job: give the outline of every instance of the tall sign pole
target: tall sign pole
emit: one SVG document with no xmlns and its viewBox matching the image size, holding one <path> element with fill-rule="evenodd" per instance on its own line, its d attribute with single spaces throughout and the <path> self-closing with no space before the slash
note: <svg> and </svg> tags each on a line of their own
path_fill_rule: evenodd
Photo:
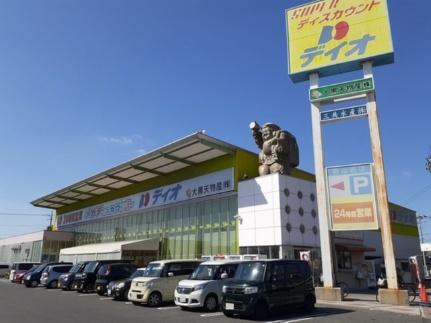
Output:
<svg viewBox="0 0 431 323">
<path fill-rule="evenodd" d="M 375 92 L 369 92 L 367 95 L 367 107 L 371 141 L 372 155 L 374 164 L 375 180 L 378 213 L 380 217 L 381 233 L 383 250 L 386 272 L 386 276 L 389 289 L 398 289 L 398 285 L 396 269 L 395 258 L 391 229 L 391 225 L 387 193 L 382 149 L 379 125 Z M 372 62 L 365 62 L 363 65 L 364 78 L 372 77 Z"/>
<path fill-rule="evenodd" d="M 334 287 L 333 259 L 331 239 L 328 222 L 327 198 L 326 191 L 324 161 L 322 135 L 320 116 L 320 102 L 311 102 L 312 129 L 313 134 L 314 163 L 316 175 L 316 188 L 319 219 L 320 237 L 323 278 L 324 287 Z M 319 77 L 317 73 L 310 74 L 310 91 L 319 87 Z"/>
</svg>

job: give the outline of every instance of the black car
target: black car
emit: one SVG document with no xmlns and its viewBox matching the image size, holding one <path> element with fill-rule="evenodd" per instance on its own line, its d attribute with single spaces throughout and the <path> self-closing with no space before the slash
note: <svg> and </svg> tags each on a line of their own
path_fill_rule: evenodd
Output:
<svg viewBox="0 0 431 323">
<path fill-rule="evenodd" d="M 106 264 L 123 263 L 128 262 L 123 260 L 99 260 L 95 261 L 91 261 L 86 264 L 83 271 L 75 274 L 75 280 L 73 284 L 73 289 L 79 292 L 91 292 L 95 291 L 95 282 L 97 278 L 97 274 L 100 268 L 101 267 Z"/>
<path fill-rule="evenodd" d="M 40 280 L 42 273 L 45 269 L 47 266 L 56 265 L 72 265 L 72 263 L 68 262 L 54 262 L 50 263 L 46 263 L 38 265 L 35 269 L 25 275 L 23 281 L 26 287 L 35 287 L 39 285 L 40 284 Z"/>
<path fill-rule="evenodd" d="M 316 300 L 311 272 L 308 262 L 304 261 L 286 260 L 260 260 L 240 263 L 235 275 L 234 280 L 223 285 L 223 293 L 222 310 L 225 315 L 230 317 L 236 314 L 248 316 L 253 316 L 258 319 L 264 319 L 272 309 L 300 304 L 307 311 L 313 311 Z"/>
<path fill-rule="evenodd" d="M 128 278 L 135 272 L 137 268 L 135 265 L 128 263 L 120 263 L 116 264 L 106 264 L 101 267 L 100 268 L 97 274 L 97 279 L 95 283 L 96 292 L 100 295 L 104 295 L 107 290 L 107 285 L 112 281 Z"/>
<path fill-rule="evenodd" d="M 107 294 L 108 296 L 112 296 L 115 300 L 127 300 L 128 298 L 128 292 L 130 288 L 132 280 L 137 277 L 141 277 L 144 275 L 145 269 L 146 268 L 139 268 L 129 277 L 124 279 L 112 281 L 108 284 L 107 289 Z"/>
<path fill-rule="evenodd" d="M 68 271 L 70 272 L 63 274 L 59 277 L 58 282 L 59 286 L 58 287 L 64 290 L 71 290 L 74 282 L 75 280 L 75 274 L 80 273 L 84 270 L 85 266 L 88 262 L 80 262 L 76 264 Z"/>
</svg>

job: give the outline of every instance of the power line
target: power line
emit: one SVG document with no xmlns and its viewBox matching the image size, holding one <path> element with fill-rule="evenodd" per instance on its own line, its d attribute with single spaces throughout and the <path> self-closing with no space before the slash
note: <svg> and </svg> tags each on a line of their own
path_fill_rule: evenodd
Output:
<svg viewBox="0 0 431 323">
<path fill-rule="evenodd" d="M 9 216 L 9 215 L 14 216 L 51 216 L 51 214 L 42 214 L 26 213 L 12 213 L 4 212 L 0 212 L 0 215 L 4 215 Z"/>
<path fill-rule="evenodd" d="M 409 198 L 405 200 L 403 204 L 408 204 L 413 200 L 422 194 L 426 192 L 431 189 L 431 184 L 428 184 L 423 188 L 410 196 Z"/>
</svg>

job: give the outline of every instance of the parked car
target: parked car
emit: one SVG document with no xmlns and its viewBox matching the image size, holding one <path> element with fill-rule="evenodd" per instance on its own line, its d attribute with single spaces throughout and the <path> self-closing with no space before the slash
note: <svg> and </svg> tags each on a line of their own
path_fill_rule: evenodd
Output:
<svg viewBox="0 0 431 323">
<path fill-rule="evenodd" d="M 12 264 L 9 276 L 9 280 L 14 282 L 15 274 L 22 273 L 26 272 L 35 266 L 39 265 L 39 263 L 29 262 L 17 262 Z"/>
<path fill-rule="evenodd" d="M 115 300 L 127 300 L 128 294 L 131 284 L 131 283 L 134 278 L 140 277 L 144 276 L 145 268 L 139 268 L 129 277 L 124 279 L 113 281 L 110 282 L 107 287 L 107 294 L 108 296 L 112 296 Z"/>
<path fill-rule="evenodd" d="M 179 281 L 188 277 L 196 268 L 201 262 L 196 260 L 164 260 L 162 261 L 158 261 L 150 262 L 146 268 L 143 277 L 138 277 L 133 279 L 128 295 L 128 299 L 135 305 L 146 304 L 152 307 L 159 306 L 165 301 L 174 301 L 174 291 Z"/>
<path fill-rule="evenodd" d="M 40 281 L 41 285 L 46 287 L 47 288 L 57 288 L 58 286 L 58 280 L 60 275 L 67 272 L 72 268 L 72 264 L 66 265 L 61 264 L 63 265 L 52 265 L 48 266 L 43 270 Z"/>
<path fill-rule="evenodd" d="M 26 271 L 19 271 L 15 272 L 12 282 L 15 283 L 23 284 L 25 282 L 23 281 L 25 276 L 26 275 L 30 273 L 35 270 L 38 266 L 39 265 L 34 265 L 32 268 Z"/>
<path fill-rule="evenodd" d="M 73 288 L 79 292 L 91 292 L 95 291 L 95 282 L 97 278 L 97 273 L 101 266 L 106 264 L 123 263 L 129 261 L 121 260 L 98 260 L 96 261 L 91 261 L 86 264 L 83 271 L 75 274 L 75 280 L 73 284 Z"/>
<path fill-rule="evenodd" d="M 41 264 L 36 268 L 29 273 L 28 273 L 24 276 L 24 280 L 23 280 L 26 287 L 34 287 L 39 286 L 42 273 L 47 266 L 56 265 L 72 265 L 72 263 L 68 262 L 69 263 L 63 262 L 55 262 L 51 263 L 47 263 Z"/>
<path fill-rule="evenodd" d="M 107 289 L 107 285 L 112 281 L 128 278 L 135 272 L 137 268 L 135 265 L 128 263 L 119 263 L 115 264 L 106 264 L 101 266 L 97 274 L 97 278 L 95 283 L 95 287 L 97 294 L 102 295 L 106 293 Z"/>
<path fill-rule="evenodd" d="M 72 290 L 73 284 L 75 280 L 75 274 L 80 273 L 84 270 L 85 266 L 88 262 L 80 262 L 76 264 L 75 264 L 68 272 L 60 275 L 58 279 L 58 287 L 64 290 Z"/>
<path fill-rule="evenodd" d="M 230 317 L 235 314 L 244 315 L 251 315 L 258 319 L 264 319 L 270 311 L 275 308 L 300 304 L 308 311 L 314 310 L 314 306 L 316 301 L 311 272 L 308 262 L 304 261 L 284 260 L 261 260 L 259 261 L 250 261 L 244 262 L 239 265 L 233 281 L 225 283 L 222 290 L 223 291 L 222 310 L 225 315 Z"/>
<path fill-rule="evenodd" d="M 9 264 L 0 264 L 0 278 L 6 278 L 6 280 L 9 276 L 10 270 L 10 268 Z"/>
<path fill-rule="evenodd" d="M 222 290 L 223 284 L 233 278 L 240 261 L 218 260 L 220 261 L 207 261 L 199 265 L 192 274 L 189 279 L 180 281 L 175 291 L 175 304 L 183 308 L 191 308 L 202 307 L 208 311 L 216 311 L 221 303 L 222 299 Z"/>
</svg>

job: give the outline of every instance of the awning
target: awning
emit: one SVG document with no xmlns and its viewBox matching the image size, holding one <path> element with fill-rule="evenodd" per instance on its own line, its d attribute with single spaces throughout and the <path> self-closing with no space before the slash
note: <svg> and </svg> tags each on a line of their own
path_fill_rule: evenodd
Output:
<svg viewBox="0 0 431 323">
<path fill-rule="evenodd" d="M 121 253 L 121 251 L 126 250 L 158 250 L 159 244 L 159 238 L 153 238 L 151 239 L 136 240 L 128 241 L 124 241 L 105 243 L 83 245 L 74 247 L 66 248 L 60 250 L 60 255 L 73 255 L 96 254 Z"/>
<path fill-rule="evenodd" d="M 35 206 L 47 208 L 56 209 L 98 196 L 130 185 L 140 183 L 154 177 L 165 176 L 175 171 L 191 166 L 225 155 L 232 155 L 237 151 L 243 149 L 207 135 L 202 132 L 198 132 L 181 139 L 112 168 L 57 191 L 30 202 Z"/>
<path fill-rule="evenodd" d="M 376 249 L 372 247 L 369 247 L 360 245 L 342 244 L 335 244 L 335 247 L 336 251 L 341 251 L 360 252 L 365 252 L 376 251 Z"/>
</svg>

